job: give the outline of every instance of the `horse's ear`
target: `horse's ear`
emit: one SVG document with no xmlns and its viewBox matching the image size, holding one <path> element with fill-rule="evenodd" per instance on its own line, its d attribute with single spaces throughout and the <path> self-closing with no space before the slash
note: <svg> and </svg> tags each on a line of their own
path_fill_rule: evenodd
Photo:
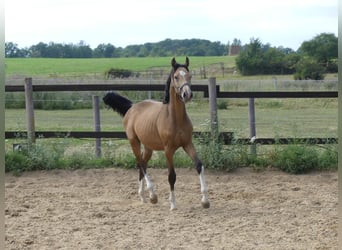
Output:
<svg viewBox="0 0 342 250">
<path fill-rule="evenodd" d="M 186 57 L 185 66 L 188 67 L 189 67 L 189 59 L 190 58 Z"/>
<path fill-rule="evenodd" d="M 174 56 L 171 62 L 172 67 L 175 68 L 176 64 L 177 64 L 176 61 L 175 57 Z"/>
</svg>

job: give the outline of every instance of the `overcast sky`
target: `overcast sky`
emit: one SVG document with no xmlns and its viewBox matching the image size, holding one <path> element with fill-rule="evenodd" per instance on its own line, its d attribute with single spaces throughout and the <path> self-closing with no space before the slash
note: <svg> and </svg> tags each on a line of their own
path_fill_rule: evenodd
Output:
<svg viewBox="0 0 342 250">
<path fill-rule="evenodd" d="M 80 0 L 7 0 L 5 7 L 5 42 L 13 42 L 18 44 L 20 48 L 28 47 L 40 42 L 77 43 L 82 40 L 93 48 L 102 43 L 110 43 L 117 47 L 124 47 L 128 45 L 162 41 L 167 38 L 174 39 L 187 39 L 196 38 L 217 41 L 226 44 L 236 38 L 241 40 L 242 44 L 249 43 L 250 38 L 259 38 L 262 43 L 269 43 L 273 46 L 283 46 L 297 50 L 303 41 L 309 40 L 323 32 L 338 34 L 338 0 L 240 0 L 232 1 L 222 0 L 123 0 L 119 1 L 101 0 L 92 1 Z"/>
</svg>

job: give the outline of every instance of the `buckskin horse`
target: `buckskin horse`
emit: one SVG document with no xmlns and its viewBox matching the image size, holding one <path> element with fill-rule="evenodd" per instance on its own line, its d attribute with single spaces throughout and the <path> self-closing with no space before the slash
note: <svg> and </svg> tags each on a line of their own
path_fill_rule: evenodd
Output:
<svg viewBox="0 0 342 250">
<path fill-rule="evenodd" d="M 172 68 L 170 73 L 168 83 L 170 100 L 166 103 L 150 100 L 145 100 L 134 104 L 126 98 L 114 92 L 107 93 L 103 98 L 103 102 L 123 117 L 123 124 L 133 152 L 136 158 L 139 171 L 139 195 L 143 203 L 146 202 L 144 194 L 144 179 L 146 182 L 146 186 L 149 192 L 150 202 L 154 204 L 159 202 L 153 184 L 147 172 L 147 164 L 151 157 L 153 150 L 164 151 L 166 157 L 168 169 L 168 179 L 170 187 L 170 194 L 169 198 L 170 204 L 170 210 L 176 209 L 176 202 L 174 189 L 176 180 L 176 173 L 174 167 L 173 160 L 174 154 L 178 148 L 182 147 L 194 162 L 200 181 L 202 198 L 201 203 L 203 208 L 209 208 L 208 191 L 204 174 L 204 167 L 198 156 L 195 148 L 192 142 L 192 136 L 193 126 L 186 112 L 185 104 L 192 99 L 191 84 L 191 75 L 188 69 L 189 65 L 189 60 L 187 56 L 184 64 L 178 64 L 173 57 L 171 64 Z M 141 153 L 141 143 L 144 147 Z"/>
</svg>

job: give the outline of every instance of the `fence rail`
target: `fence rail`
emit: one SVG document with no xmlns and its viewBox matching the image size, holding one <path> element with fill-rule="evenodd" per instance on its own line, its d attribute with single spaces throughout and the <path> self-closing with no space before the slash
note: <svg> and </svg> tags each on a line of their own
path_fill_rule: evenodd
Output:
<svg viewBox="0 0 342 250">
<path fill-rule="evenodd" d="M 254 98 L 338 98 L 338 91 L 301 91 L 297 92 L 291 91 L 257 91 L 253 92 L 249 91 L 245 92 L 240 92 L 220 91 L 220 85 L 217 86 L 215 81 L 214 86 L 214 90 L 216 87 L 216 96 L 210 97 L 208 85 L 200 84 L 195 84 L 191 87 L 193 91 L 202 92 L 204 97 L 214 98 L 211 102 L 216 104 L 216 98 L 249 98 L 254 100 Z M 47 85 L 32 85 L 32 92 L 79 91 L 109 91 L 113 90 L 132 91 L 164 91 L 165 86 L 162 84 L 72 84 Z M 227 145 L 234 144 L 243 144 L 256 145 L 254 144 L 268 145 L 277 143 L 280 144 L 300 143 L 313 144 L 333 144 L 338 143 L 338 138 L 257 138 L 254 140 L 247 138 L 234 139 L 233 133 L 229 132 L 221 132 L 219 135 Z M 117 138 L 122 139 L 126 138 L 125 132 L 121 132 L 79 131 L 33 131 L 33 137 L 40 138 L 61 138 L 65 137 L 72 138 Z M 30 136 L 29 132 L 23 131 L 5 131 L 5 139 L 28 137 Z M 5 85 L 5 92 L 25 92 L 25 86 L 23 85 Z M 194 132 L 194 136 L 199 137 L 206 133 L 202 132 Z"/>
<path fill-rule="evenodd" d="M 122 91 L 164 91 L 165 86 L 161 84 L 79 84 L 81 85 L 73 84 L 59 84 L 57 85 L 33 85 L 32 87 L 34 92 L 48 92 L 71 91 L 109 91 L 113 90 Z M 338 91 L 301 91 L 297 92 L 291 91 L 233 91 L 220 91 L 220 86 L 216 85 L 217 98 L 338 98 Z M 209 97 L 208 85 L 195 84 L 191 86 L 192 91 L 199 92 L 203 92 L 203 97 Z M 5 88 L 5 92 L 25 92 L 24 85 L 6 85 Z"/>
</svg>

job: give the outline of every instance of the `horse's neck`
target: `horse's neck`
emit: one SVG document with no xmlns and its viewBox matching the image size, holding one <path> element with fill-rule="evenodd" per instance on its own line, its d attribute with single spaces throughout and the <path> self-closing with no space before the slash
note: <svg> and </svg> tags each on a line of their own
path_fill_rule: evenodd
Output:
<svg viewBox="0 0 342 250">
<path fill-rule="evenodd" d="M 170 99 L 168 107 L 171 118 L 175 124 L 179 124 L 183 122 L 185 118 L 186 114 L 185 104 L 178 98 L 176 93 L 173 87 L 170 87 Z"/>
</svg>

